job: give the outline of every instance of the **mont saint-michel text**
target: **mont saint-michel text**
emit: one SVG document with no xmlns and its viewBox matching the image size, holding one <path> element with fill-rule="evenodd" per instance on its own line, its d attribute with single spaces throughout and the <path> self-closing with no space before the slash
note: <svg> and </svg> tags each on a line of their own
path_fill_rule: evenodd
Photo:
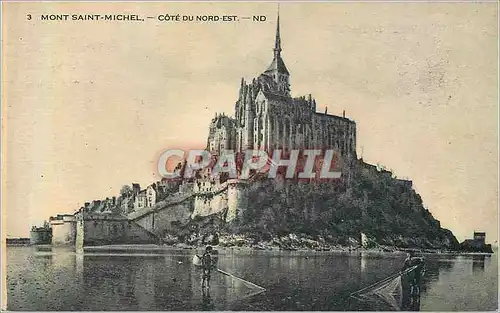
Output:
<svg viewBox="0 0 500 313">
<path fill-rule="evenodd" d="M 153 16 L 147 16 L 143 17 L 136 14 L 40 14 L 40 21 L 123 21 L 136 21 L 155 20 L 163 22 L 235 22 L 242 21 L 265 22 L 268 18 L 264 15 L 243 16 L 233 15 L 218 15 L 214 14 L 198 15 L 191 15 L 172 13 L 166 13 Z M 28 14 L 26 19 L 31 20 L 32 19 L 32 15 Z"/>
<path fill-rule="evenodd" d="M 97 21 L 101 20 L 108 21 L 139 21 L 144 20 L 138 16 L 140 15 L 132 14 L 43 14 L 39 17 L 43 21 L 70 21 L 68 20 L 77 21 Z"/>
</svg>

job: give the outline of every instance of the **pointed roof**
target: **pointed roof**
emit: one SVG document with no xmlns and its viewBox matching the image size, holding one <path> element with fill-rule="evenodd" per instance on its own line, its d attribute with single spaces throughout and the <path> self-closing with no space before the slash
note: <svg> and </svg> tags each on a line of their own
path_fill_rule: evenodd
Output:
<svg viewBox="0 0 500 313">
<path fill-rule="evenodd" d="M 290 74 L 286 67 L 284 62 L 280 56 L 274 58 L 271 64 L 265 72 L 265 73 L 269 73 L 275 71 L 289 75 L 291 75 Z"/>
<path fill-rule="evenodd" d="M 278 11 L 277 22 L 276 35 L 275 39 L 274 56 L 273 60 L 271 64 L 265 72 L 266 73 L 277 71 L 285 74 L 290 75 L 281 56 L 281 51 L 282 51 L 281 47 L 280 26 L 279 17 L 279 13 Z"/>
</svg>

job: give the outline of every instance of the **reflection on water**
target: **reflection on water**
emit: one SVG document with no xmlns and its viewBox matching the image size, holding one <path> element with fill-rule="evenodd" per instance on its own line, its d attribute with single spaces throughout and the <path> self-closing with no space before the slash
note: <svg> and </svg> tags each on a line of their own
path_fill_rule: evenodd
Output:
<svg viewBox="0 0 500 313">
<path fill-rule="evenodd" d="M 44 251 L 38 251 L 31 247 L 7 247 L 8 310 L 19 310 L 197 310 L 394 310 L 385 300 L 372 303 L 346 301 L 350 293 L 388 276 L 401 268 L 405 256 L 401 254 L 345 253 L 313 252 L 219 251 L 219 268 L 263 287 L 267 290 L 261 294 L 242 282 L 218 273 L 213 273 L 210 290 L 202 290 L 200 271 L 192 266 L 191 259 L 194 252 L 189 250 L 166 250 L 156 254 L 114 254 L 96 253 L 76 254 L 70 250 L 61 248 Z M 495 255 L 491 257 L 476 256 L 426 255 L 427 271 L 423 278 L 419 296 L 403 297 L 401 309 L 416 311 L 493 310 L 497 307 L 498 274 Z"/>
<path fill-rule="evenodd" d="M 369 255 L 365 252 L 361 252 L 360 255 L 360 270 L 362 273 L 365 272 L 366 268 L 366 264 L 368 256 Z"/>
<path fill-rule="evenodd" d="M 215 309 L 215 306 L 212 299 L 210 295 L 210 289 L 203 289 L 203 302 L 202 310 L 205 311 L 210 311 Z"/>
<path fill-rule="evenodd" d="M 408 296 L 405 295 L 404 299 L 403 297 L 402 310 L 407 311 L 420 311 L 420 294 L 408 294 Z"/>
<path fill-rule="evenodd" d="M 482 255 L 474 255 L 473 257 L 473 261 L 472 265 L 473 271 L 484 271 L 485 269 L 485 260 L 486 256 Z"/>
</svg>

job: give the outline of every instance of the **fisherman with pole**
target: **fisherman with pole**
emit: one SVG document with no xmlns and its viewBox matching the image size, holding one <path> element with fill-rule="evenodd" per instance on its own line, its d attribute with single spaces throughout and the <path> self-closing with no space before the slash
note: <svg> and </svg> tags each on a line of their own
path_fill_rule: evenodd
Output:
<svg viewBox="0 0 500 313">
<path fill-rule="evenodd" d="M 422 273 L 424 265 L 423 258 L 419 257 L 415 257 L 415 252 L 411 251 L 407 254 L 407 258 L 405 259 L 403 267 L 401 271 L 402 272 L 411 267 L 416 265 L 415 269 L 411 273 L 407 273 L 412 276 L 410 276 L 410 295 L 418 295 L 420 292 L 420 286 Z"/>
<path fill-rule="evenodd" d="M 242 282 L 248 287 L 258 289 L 258 291 L 252 294 L 257 294 L 265 291 L 265 288 L 231 274 L 222 270 L 217 267 L 218 259 L 218 251 L 213 249 L 211 246 L 207 246 L 204 253 L 200 258 L 196 253 L 193 257 L 193 264 L 198 267 L 202 269 L 202 288 L 205 296 L 205 286 L 207 287 L 207 294 L 210 287 L 210 282 L 212 271 L 213 270 L 224 275 Z"/>
<path fill-rule="evenodd" d="M 212 256 L 211 254 L 213 249 L 211 246 L 207 246 L 205 252 L 202 257 L 201 259 L 202 267 L 202 288 L 205 288 L 205 282 L 206 284 L 206 288 L 210 288 L 210 285 L 211 271 L 214 265 L 213 263 Z"/>
</svg>

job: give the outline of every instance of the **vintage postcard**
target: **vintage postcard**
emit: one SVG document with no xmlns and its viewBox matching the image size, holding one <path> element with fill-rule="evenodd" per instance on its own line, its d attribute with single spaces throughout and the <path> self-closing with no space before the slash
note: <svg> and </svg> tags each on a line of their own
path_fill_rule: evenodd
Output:
<svg viewBox="0 0 500 313">
<path fill-rule="evenodd" d="M 498 311 L 498 1 L 420 2 L 341 1 L 337 2 L 114 2 L 3 1 L 2 6 L 2 150 L 1 202 L 2 222 L 2 310 L 15 311 L 492 311 Z"/>
</svg>

